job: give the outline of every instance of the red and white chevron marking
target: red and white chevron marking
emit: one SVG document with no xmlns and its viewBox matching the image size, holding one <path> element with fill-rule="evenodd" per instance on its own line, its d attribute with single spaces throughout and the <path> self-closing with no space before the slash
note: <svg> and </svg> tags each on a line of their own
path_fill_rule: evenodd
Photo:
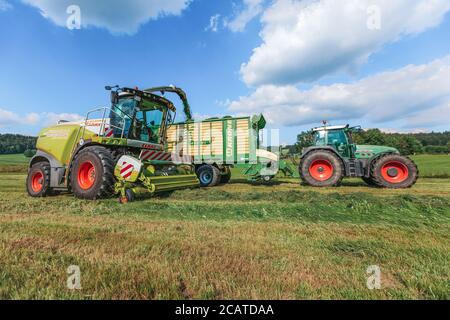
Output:
<svg viewBox="0 0 450 320">
<path fill-rule="evenodd" d="M 105 127 L 104 134 L 105 137 L 109 138 L 113 136 L 113 128 L 109 128 Z"/>
<path fill-rule="evenodd" d="M 140 160 L 144 161 L 147 160 L 170 161 L 171 159 L 171 154 L 166 152 L 162 152 L 153 150 L 142 150 L 140 156 Z"/>
<path fill-rule="evenodd" d="M 120 172 L 120 175 L 125 179 L 126 179 L 131 176 L 132 173 L 134 169 L 134 166 L 131 164 L 127 164 L 127 162 L 124 162 L 122 168 Z"/>
</svg>

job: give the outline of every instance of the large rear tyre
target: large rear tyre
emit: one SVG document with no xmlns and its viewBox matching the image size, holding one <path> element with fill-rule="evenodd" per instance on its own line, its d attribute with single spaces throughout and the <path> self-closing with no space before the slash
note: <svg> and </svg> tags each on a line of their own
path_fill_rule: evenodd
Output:
<svg viewBox="0 0 450 320">
<path fill-rule="evenodd" d="M 212 165 L 202 165 L 197 169 L 196 173 L 198 178 L 200 182 L 200 186 L 203 187 L 212 187 L 217 185 L 220 181 L 221 176 L 220 174 L 220 170 L 216 167 Z"/>
<path fill-rule="evenodd" d="M 394 154 L 388 154 L 377 159 L 371 167 L 371 176 L 377 186 L 387 188 L 399 189 L 402 188 L 410 188 L 417 182 L 419 172 L 416 164 L 410 159 L 406 157 Z"/>
<path fill-rule="evenodd" d="M 342 162 L 336 154 L 330 151 L 324 150 L 317 150 L 309 153 L 301 160 L 299 171 L 302 181 L 308 185 L 316 187 L 326 187 L 339 186 L 344 176 L 344 167 Z"/>
<path fill-rule="evenodd" d="M 97 199 L 110 197 L 114 192 L 114 186 L 115 182 L 114 175 L 114 162 L 112 154 L 106 148 L 99 146 L 94 146 L 92 147 L 88 147 L 78 153 L 72 163 L 70 174 L 71 189 L 75 196 L 82 199 L 95 200 Z"/>
<path fill-rule="evenodd" d="M 40 162 L 33 165 L 30 169 L 27 178 L 26 185 L 28 194 L 32 197 L 45 197 L 51 195 L 50 180 L 50 167 L 49 163 L 45 162 Z"/>
</svg>

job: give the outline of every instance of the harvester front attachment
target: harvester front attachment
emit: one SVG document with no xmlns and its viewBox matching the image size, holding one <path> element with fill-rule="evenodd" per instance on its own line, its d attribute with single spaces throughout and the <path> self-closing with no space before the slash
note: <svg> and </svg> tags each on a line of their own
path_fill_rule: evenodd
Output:
<svg viewBox="0 0 450 320">
<path fill-rule="evenodd" d="M 133 201 L 136 194 L 143 193 L 148 193 L 153 194 L 191 187 L 199 186 L 199 182 L 195 173 L 193 166 L 189 164 L 183 165 L 175 164 L 164 161 L 154 162 L 156 161 L 141 161 L 131 156 L 122 156 L 117 163 L 114 172 L 117 182 L 115 186 L 115 191 L 119 196 L 119 202 L 124 203 Z"/>
</svg>

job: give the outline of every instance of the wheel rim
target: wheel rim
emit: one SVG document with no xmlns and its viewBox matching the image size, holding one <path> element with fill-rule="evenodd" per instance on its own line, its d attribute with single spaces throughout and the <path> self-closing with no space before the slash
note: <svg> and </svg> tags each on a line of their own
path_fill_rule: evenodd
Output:
<svg viewBox="0 0 450 320">
<path fill-rule="evenodd" d="M 39 171 L 40 172 L 36 172 L 32 175 L 31 182 L 31 187 L 33 191 L 37 193 L 41 191 L 43 187 L 43 181 L 44 175 Z"/>
<path fill-rule="evenodd" d="M 400 183 L 405 181 L 409 176 L 409 171 L 407 166 L 401 162 L 397 161 L 390 161 L 383 165 L 381 169 L 381 173 L 384 180 L 390 183 Z"/>
<path fill-rule="evenodd" d="M 77 175 L 79 185 L 83 190 L 87 190 L 91 188 L 94 185 L 96 176 L 95 169 L 94 165 L 89 161 L 87 162 L 82 163 L 78 171 L 78 177 Z"/>
<path fill-rule="evenodd" d="M 209 184 L 211 182 L 212 178 L 212 174 L 209 172 L 202 172 L 200 176 L 200 179 L 203 184 Z"/>
<path fill-rule="evenodd" d="M 333 174 L 334 170 L 332 163 L 328 160 L 320 159 L 321 160 L 316 160 L 311 163 L 309 170 L 311 176 L 316 180 L 321 181 L 325 181 L 331 178 Z"/>
</svg>

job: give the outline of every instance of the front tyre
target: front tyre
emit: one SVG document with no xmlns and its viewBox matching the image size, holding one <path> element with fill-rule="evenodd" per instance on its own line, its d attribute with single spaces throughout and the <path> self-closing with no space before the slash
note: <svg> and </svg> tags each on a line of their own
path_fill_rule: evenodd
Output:
<svg viewBox="0 0 450 320">
<path fill-rule="evenodd" d="M 27 179 L 26 185 L 28 194 L 32 197 L 45 197 L 51 194 L 50 181 L 50 167 L 49 163 L 45 162 L 40 162 L 33 165 L 30 169 L 28 174 Z"/>
<path fill-rule="evenodd" d="M 114 186 L 115 182 L 114 175 L 114 162 L 112 154 L 106 148 L 99 146 L 94 146 L 81 150 L 76 156 L 71 165 L 70 176 L 71 187 L 72 191 L 77 198 L 92 200 L 110 197 L 114 192 Z"/>
<path fill-rule="evenodd" d="M 409 158 L 402 156 L 393 154 L 389 154 L 381 157 L 374 162 L 371 171 L 371 176 L 376 184 L 381 187 L 397 189 L 404 188 L 410 188 L 415 184 L 418 178 L 418 169 L 415 163 Z"/>
<path fill-rule="evenodd" d="M 325 150 L 317 150 L 309 152 L 301 161 L 299 171 L 302 181 L 308 185 L 316 187 L 326 187 L 339 186 L 344 176 L 344 171 L 343 164 L 339 157 L 333 152 Z"/>
</svg>

